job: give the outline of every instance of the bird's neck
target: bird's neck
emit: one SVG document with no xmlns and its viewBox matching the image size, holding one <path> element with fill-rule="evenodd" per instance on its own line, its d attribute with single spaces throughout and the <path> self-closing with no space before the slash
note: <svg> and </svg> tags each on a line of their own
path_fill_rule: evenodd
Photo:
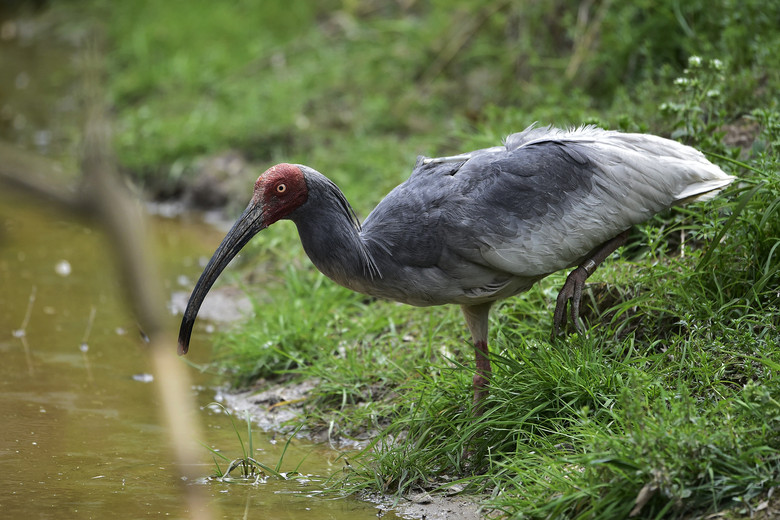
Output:
<svg viewBox="0 0 780 520">
<path fill-rule="evenodd" d="M 373 255 L 360 235 L 359 226 L 342 194 L 339 192 L 319 194 L 315 200 L 310 200 L 289 217 L 297 226 L 303 247 L 310 259 L 321 272 L 339 284 L 362 293 L 371 293 L 370 289 L 381 276 Z M 333 189 L 338 190 L 334 184 Z"/>
</svg>

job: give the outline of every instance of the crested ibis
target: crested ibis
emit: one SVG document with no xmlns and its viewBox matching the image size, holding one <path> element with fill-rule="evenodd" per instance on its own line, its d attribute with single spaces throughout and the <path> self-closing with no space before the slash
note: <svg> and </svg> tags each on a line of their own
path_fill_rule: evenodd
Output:
<svg viewBox="0 0 780 520">
<path fill-rule="evenodd" d="M 344 195 L 332 181 L 308 166 L 289 164 L 274 165 L 257 179 L 250 202 L 217 249 L 194 288 L 182 320 L 178 342 L 179 354 L 186 354 L 197 313 L 209 289 L 226 266 L 254 235 L 282 218 L 295 222 L 306 254 L 321 272 L 341 285 L 364 294 L 418 306 L 460 304 L 474 343 L 477 361 L 473 385 L 476 414 L 488 392 L 491 370 L 487 346 L 489 309 L 494 302 L 528 290 L 537 281 L 554 272 L 574 267 L 557 297 L 553 321 L 555 333 L 567 322 L 567 306 L 573 323 L 577 328 L 582 286 L 599 264 L 626 240 L 629 228 L 672 206 L 695 199 L 707 199 L 734 180 L 695 149 L 661 137 L 603 130 L 590 125 L 570 130 L 531 127 L 507 137 L 503 145 L 442 158 L 419 158 L 410 178 L 391 191 L 366 218 L 362 226 Z"/>
</svg>

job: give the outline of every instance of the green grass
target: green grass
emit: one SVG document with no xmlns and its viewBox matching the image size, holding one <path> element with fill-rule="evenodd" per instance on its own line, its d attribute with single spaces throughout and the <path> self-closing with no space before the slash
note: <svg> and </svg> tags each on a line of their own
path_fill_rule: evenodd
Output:
<svg viewBox="0 0 780 520">
<path fill-rule="evenodd" d="M 391 493 L 456 489 L 485 495 L 488 505 L 511 517 L 612 518 L 626 516 L 643 496 L 639 517 L 680 517 L 733 507 L 742 511 L 780 481 L 780 438 L 778 434 L 780 315 L 780 185 L 776 159 L 763 154 L 745 165 L 724 161 L 742 180 L 716 201 L 681 208 L 641 226 L 616 258 L 599 269 L 588 288 L 583 316 L 590 329 L 550 343 L 549 330 L 555 294 L 565 275 L 553 275 L 529 292 L 500 304 L 493 314 L 491 336 L 494 376 L 485 415 L 475 419 L 471 407 L 472 352 L 457 308 L 418 309 L 367 299 L 336 287 L 310 268 L 288 268 L 283 290 L 258 303 L 258 316 L 273 308 L 273 319 L 257 320 L 226 337 L 218 352 L 226 367 L 238 351 L 251 358 L 267 377 L 279 371 L 321 380 L 302 420 L 310 427 L 335 429 L 348 436 L 368 428 L 379 433 L 339 482 L 347 491 L 376 490 Z M 274 343 L 267 354 L 255 348 L 260 338 Z M 248 365 L 236 361 L 236 371 Z"/>
<path fill-rule="evenodd" d="M 485 414 L 475 419 L 470 403 L 474 353 L 457 307 L 418 309 L 358 296 L 329 282 L 308 263 L 289 222 L 276 225 L 254 241 L 231 273 L 254 299 L 257 318 L 217 339 L 214 362 L 224 381 L 241 388 L 261 378 L 317 378 L 319 382 L 300 422 L 346 436 L 372 431 L 372 443 L 338 480 L 345 490 L 402 493 L 420 489 L 480 494 L 489 508 L 511 518 L 620 518 L 636 509 L 639 518 L 696 516 L 727 508 L 744 515 L 779 482 L 780 256 L 780 60 L 779 3 L 757 1 L 547 2 L 337 2 L 289 4 L 280 2 L 113 2 L 90 0 L 56 5 L 57 10 L 80 9 L 103 20 L 108 50 L 108 81 L 117 120 L 117 149 L 123 168 L 148 189 L 162 195 L 182 189 L 200 156 L 237 148 L 261 169 L 280 160 L 310 164 L 337 182 L 362 216 L 409 173 L 416 154 L 437 155 L 490 145 L 536 121 L 566 126 L 588 123 L 629 131 L 650 131 L 695 145 L 740 180 L 715 200 L 670 211 L 635 229 L 628 243 L 590 279 L 583 312 L 588 331 L 549 342 L 555 296 L 566 275 L 554 274 L 525 294 L 498 304 L 492 315 L 490 340 L 495 372 Z M 744 148 L 735 146 L 734 134 L 742 133 Z"/>
<path fill-rule="evenodd" d="M 303 462 L 303 459 L 292 472 L 281 472 L 281 467 L 286 453 L 292 440 L 301 428 L 296 429 L 288 438 L 277 462 L 274 467 L 254 459 L 254 443 L 252 427 L 252 419 L 249 412 L 245 411 L 244 423 L 246 424 L 246 443 L 232 414 L 221 403 L 212 403 L 212 405 L 222 409 L 229 417 L 241 451 L 241 456 L 234 459 L 227 457 L 221 450 L 207 446 L 204 446 L 211 452 L 215 466 L 215 473 L 212 478 L 217 479 L 222 482 L 251 482 L 255 483 L 269 476 L 284 480 L 297 477 L 299 474 L 298 470 Z M 228 464 L 224 472 L 217 459 Z M 240 473 L 237 478 L 231 474 L 238 469 Z"/>
<path fill-rule="evenodd" d="M 760 1 L 639 1 L 603 8 L 573 0 L 534 4 L 499 1 L 415 2 L 335 1 L 291 4 L 277 0 L 221 2 L 171 0 L 166 2 L 85 0 L 53 7 L 78 14 L 78 19 L 98 19 L 106 38 L 108 85 L 116 116 L 117 152 L 125 170 L 158 194 L 174 193 L 195 171 L 198 157 L 234 148 L 264 166 L 281 161 L 305 162 L 326 173 L 347 190 L 357 210 L 363 214 L 407 174 L 417 154 L 451 153 L 474 145 L 489 144 L 536 121 L 564 126 L 592 122 L 620 129 L 695 133 L 758 108 L 776 102 L 774 86 L 780 83 L 780 56 L 772 51 L 780 42 L 776 27 L 780 6 Z M 716 59 L 722 64 L 711 79 L 687 83 L 689 101 L 673 98 L 675 78 L 687 76 L 688 56 L 703 55 L 702 70 Z M 686 127 L 668 124 L 669 112 L 683 112 L 691 116 Z M 689 100 L 706 99 L 707 113 Z"/>
<path fill-rule="evenodd" d="M 780 481 L 780 437 L 777 423 L 780 328 L 780 263 L 776 256 L 780 248 L 779 188 L 776 158 L 772 171 L 742 172 L 745 183 L 732 189 L 726 203 L 694 206 L 645 228 L 641 243 L 624 248 L 640 251 L 634 261 L 607 265 L 596 276 L 606 281 L 591 284 L 591 307 L 585 311 L 593 326 L 587 333 L 551 343 L 546 338 L 549 319 L 539 318 L 537 309 L 545 307 L 549 317 L 553 300 L 543 287 L 502 304 L 494 318 L 494 377 L 485 415 L 475 419 L 470 411 L 469 388 L 473 368 L 468 362 L 438 377 L 421 377 L 405 387 L 406 403 L 393 421 L 363 454 L 363 469 L 347 476 L 348 485 L 394 493 L 468 485 L 467 490 L 491 495 L 489 503 L 509 516 L 536 517 L 618 518 L 627 516 L 640 496 L 647 498 L 638 510 L 642 518 L 679 517 L 732 507 L 743 508 Z M 684 259 L 671 249 L 671 238 L 684 229 L 689 241 Z M 554 289 L 564 280 L 558 275 L 548 281 Z"/>
</svg>

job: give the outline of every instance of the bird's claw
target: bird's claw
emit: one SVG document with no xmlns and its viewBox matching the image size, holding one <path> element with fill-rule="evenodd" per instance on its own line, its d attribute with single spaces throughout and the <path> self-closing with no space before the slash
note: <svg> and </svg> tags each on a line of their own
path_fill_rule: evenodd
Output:
<svg viewBox="0 0 780 520">
<path fill-rule="evenodd" d="M 580 304 L 584 282 L 590 274 L 582 267 L 578 267 L 569 274 L 557 297 L 556 307 L 554 313 L 554 319 L 552 337 L 554 338 L 559 335 L 566 322 L 566 313 L 567 305 L 571 300 L 570 311 L 571 321 L 578 332 L 582 333 L 583 331 L 579 318 Z"/>
</svg>

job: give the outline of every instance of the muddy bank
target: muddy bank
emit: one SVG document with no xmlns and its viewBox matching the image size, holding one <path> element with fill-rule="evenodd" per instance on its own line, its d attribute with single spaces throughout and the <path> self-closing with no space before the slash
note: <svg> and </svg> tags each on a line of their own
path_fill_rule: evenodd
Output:
<svg viewBox="0 0 780 520">
<path fill-rule="evenodd" d="M 266 431 L 291 434 L 295 428 L 290 424 L 304 413 L 303 404 L 318 383 L 316 378 L 300 382 L 270 384 L 263 389 L 238 392 L 219 390 L 215 398 L 240 417 L 247 411 L 255 424 Z M 478 497 L 467 497 L 454 494 L 431 494 L 423 491 L 405 496 L 401 498 L 372 493 L 359 495 L 361 499 L 375 503 L 384 511 L 393 510 L 406 518 L 432 520 L 477 520 L 490 517 L 484 513 Z M 376 432 L 368 431 L 362 432 L 355 437 L 349 438 L 324 430 L 318 431 L 304 431 L 297 433 L 320 443 L 329 443 L 332 447 L 342 450 L 355 450 L 363 448 Z"/>
</svg>

